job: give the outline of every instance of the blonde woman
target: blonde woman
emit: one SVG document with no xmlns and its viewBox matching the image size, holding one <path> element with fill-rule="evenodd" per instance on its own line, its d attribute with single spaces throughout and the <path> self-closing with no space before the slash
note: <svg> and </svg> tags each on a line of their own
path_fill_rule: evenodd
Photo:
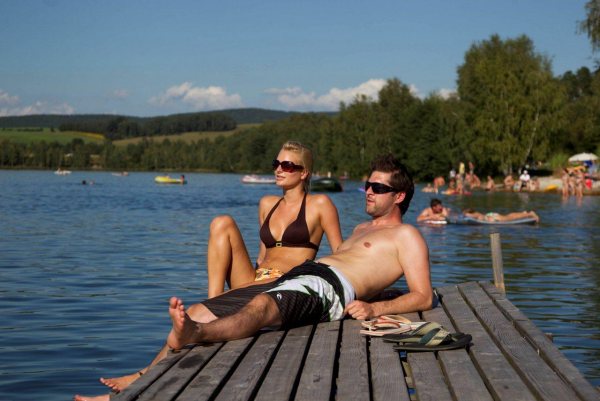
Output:
<svg viewBox="0 0 600 401">
<path fill-rule="evenodd" d="M 323 234 L 325 233 L 333 253 L 341 243 L 342 239 L 337 209 L 329 197 L 321 194 L 315 195 L 308 193 L 313 164 L 312 151 L 298 142 L 289 141 L 284 143 L 276 158 L 272 163 L 277 185 L 282 189 L 284 196 L 266 195 L 259 202 L 260 246 L 255 269 L 251 261 L 240 231 L 232 217 L 226 215 L 217 217 L 211 222 L 208 246 L 208 297 L 211 298 L 223 293 L 226 281 L 230 289 L 278 278 L 293 267 L 308 259 L 315 259 Z"/>
<path fill-rule="evenodd" d="M 208 297 L 212 298 L 224 292 L 224 283 L 228 283 L 230 289 L 273 281 L 287 271 L 309 259 L 315 259 L 323 234 L 326 235 L 333 254 L 342 242 L 342 238 L 337 209 L 329 197 L 322 194 L 313 195 L 308 193 L 313 163 L 312 151 L 298 142 L 288 141 L 282 147 L 272 164 L 277 184 L 283 191 L 283 196 L 266 195 L 259 202 L 260 246 L 255 269 L 251 261 L 239 228 L 231 216 L 226 215 L 218 216 L 211 221 L 208 248 Z M 101 378 L 100 381 L 114 391 L 121 391 L 144 374 L 148 367 L 135 373 L 117 378 Z M 97 397 L 80 397 L 79 400 L 108 400 L 108 395 Z"/>
</svg>

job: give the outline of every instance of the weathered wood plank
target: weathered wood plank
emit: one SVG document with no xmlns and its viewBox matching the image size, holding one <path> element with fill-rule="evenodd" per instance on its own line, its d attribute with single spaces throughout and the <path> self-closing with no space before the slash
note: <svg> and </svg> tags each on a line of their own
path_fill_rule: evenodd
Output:
<svg viewBox="0 0 600 401">
<path fill-rule="evenodd" d="M 452 397 L 444 380 L 444 376 L 437 361 L 433 352 L 407 352 L 407 359 L 410 366 L 413 383 L 419 401 L 452 401 Z"/>
<path fill-rule="evenodd" d="M 284 331 L 274 331 L 261 334 L 250 349 L 244 356 L 225 386 L 216 398 L 217 401 L 228 400 L 249 400 L 257 390 L 260 378 L 263 377 L 265 370 L 272 358 L 273 353 L 284 335 Z"/>
<path fill-rule="evenodd" d="M 443 296 L 443 307 L 454 323 L 456 329 L 461 332 L 471 334 L 473 338 L 469 353 L 486 386 L 491 393 L 494 399 L 505 400 L 514 400 L 533 401 L 535 398 L 518 374 L 514 370 L 505 357 L 478 320 L 471 309 L 466 303 L 459 292 L 456 285 L 438 288 L 438 292 Z"/>
<path fill-rule="evenodd" d="M 255 338 L 247 338 L 245 339 L 227 342 L 219 351 L 204 367 L 194 378 L 178 398 L 178 401 L 205 400 L 213 396 L 215 392 L 219 389 L 230 372 L 236 365 L 238 360 L 242 354 L 253 342 Z M 155 399 L 161 399 L 160 397 Z"/>
<path fill-rule="evenodd" d="M 492 398 L 483 381 L 465 349 L 438 352 L 438 360 L 441 366 L 451 393 L 454 394 L 455 398 L 462 401 L 492 401 Z M 443 308 L 443 300 L 442 298 L 441 305 L 429 311 L 423 312 L 424 320 L 438 322 L 446 329 L 451 332 L 457 332 Z"/>
<path fill-rule="evenodd" d="M 190 351 L 191 348 L 186 348 L 176 352 L 169 352 L 166 358 L 165 358 L 149 370 L 141 377 L 124 390 L 117 394 L 111 395 L 111 400 L 120 401 L 128 401 L 136 399 L 141 394 L 145 391 L 159 378 Z"/>
<path fill-rule="evenodd" d="M 361 321 L 347 319 L 342 322 L 342 338 L 340 346 L 340 353 L 338 361 L 338 370 L 336 399 L 341 400 L 357 400 L 359 401 L 368 400 L 370 396 L 366 338 L 360 335 Z"/>
<path fill-rule="evenodd" d="M 495 341 L 501 348 L 512 364 L 526 381 L 529 387 L 543 400 L 573 400 L 577 398 L 573 390 L 562 381 L 539 356 L 529 343 L 517 331 L 512 324 L 494 304 L 490 298 L 477 283 L 472 282 L 459 285 L 459 289 L 479 318 L 485 325 L 487 330 L 493 335 Z"/>
<path fill-rule="evenodd" d="M 296 381 L 299 376 L 306 349 L 314 326 L 302 326 L 288 331 L 280 348 L 263 382 L 254 401 L 290 400 Z"/>
<path fill-rule="evenodd" d="M 584 401 L 600 400 L 600 394 L 582 374 L 533 322 L 529 319 L 513 304 L 507 299 L 504 294 L 490 283 L 481 282 L 480 285 L 493 300 L 503 313 L 512 319 L 518 331 L 528 339 L 541 356 L 572 388 Z"/>
<path fill-rule="evenodd" d="M 370 342 L 369 349 L 370 353 L 371 377 L 373 401 L 386 401 L 390 400 L 405 401 L 410 400 L 403 370 L 398 352 L 393 349 L 391 343 L 386 343 L 380 338 L 370 338 Z"/>
<path fill-rule="evenodd" d="M 185 387 L 195 375 L 207 362 L 216 353 L 220 347 L 212 344 L 207 346 L 196 346 L 175 364 L 158 379 L 155 382 L 152 387 L 139 396 L 138 400 L 156 400 L 158 399 L 166 401 L 173 400 Z"/>
<path fill-rule="evenodd" d="M 326 323 L 319 323 L 316 328 L 306 359 L 304 367 L 299 384 L 295 399 L 311 401 L 329 400 L 332 392 L 334 369 L 340 326 L 341 321 Z"/>
</svg>

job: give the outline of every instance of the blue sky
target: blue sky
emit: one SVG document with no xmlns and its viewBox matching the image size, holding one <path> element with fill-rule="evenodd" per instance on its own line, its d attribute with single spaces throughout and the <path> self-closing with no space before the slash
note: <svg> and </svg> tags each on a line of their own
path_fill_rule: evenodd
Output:
<svg viewBox="0 0 600 401">
<path fill-rule="evenodd" d="M 388 78 L 398 78 L 422 98 L 435 92 L 447 93 L 456 89 L 457 67 L 463 63 L 465 53 L 473 43 L 488 39 L 494 33 L 505 39 L 524 34 L 532 39 L 537 52 L 549 56 L 556 75 L 585 66 L 593 68 L 594 59 L 587 35 L 577 33 L 577 22 L 585 18 L 585 0 L 474 0 L 430 1 L 423 0 L 359 1 L 239 1 L 37 0 L 1 0 L 0 5 L 0 116 L 48 113 L 110 113 L 144 116 L 244 107 L 307 111 L 337 110 L 340 101 L 350 102 L 359 92 L 376 99 L 378 91 Z"/>
</svg>

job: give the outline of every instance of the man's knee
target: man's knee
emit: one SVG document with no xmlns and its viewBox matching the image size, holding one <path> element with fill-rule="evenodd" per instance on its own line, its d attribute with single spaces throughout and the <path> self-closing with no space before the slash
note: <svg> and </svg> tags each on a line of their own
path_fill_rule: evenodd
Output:
<svg viewBox="0 0 600 401">
<path fill-rule="evenodd" d="M 213 233 L 223 232 L 228 229 L 236 226 L 235 220 L 229 215 L 221 215 L 214 217 L 210 224 L 210 232 Z"/>
<path fill-rule="evenodd" d="M 256 311 L 256 313 L 263 317 L 268 325 L 281 325 L 281 316 L 279 308 L 273 298 L 269 295 L 264 293 L 256 296 L 251 300 L 247 307 Z"/>
</svg>

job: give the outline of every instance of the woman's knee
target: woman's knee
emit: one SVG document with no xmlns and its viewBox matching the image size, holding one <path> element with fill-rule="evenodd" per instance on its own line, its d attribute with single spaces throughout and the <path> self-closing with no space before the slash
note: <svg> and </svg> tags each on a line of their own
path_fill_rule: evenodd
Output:
<svg viewBox="0 0 600 401">
<path fill-rule="evenodd" d="M 212 234 L 224 232 L 232 228 L 237 227 L 234 219 L 229 215 L 221 215 L 214 217 L 210 224 L 210 233 Z"/>
</svg>

